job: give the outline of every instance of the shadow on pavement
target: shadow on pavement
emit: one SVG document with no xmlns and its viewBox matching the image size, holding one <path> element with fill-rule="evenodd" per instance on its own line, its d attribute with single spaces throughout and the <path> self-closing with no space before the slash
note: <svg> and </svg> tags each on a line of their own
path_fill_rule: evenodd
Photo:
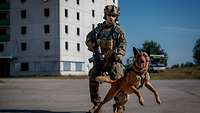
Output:
<svg viewBox="0 0 200 113">
<path fill-rule="evenodd" d="M 0 113 L 86 113 L 86 111 L 68 111 L 64 112 L 66 111 L 62 112 L 64 111 L 60 112 L 53 111 L 43 110 L 25 110 L 21 109 L 23 110 L 11 109 L 0 109 Z"/>
</svg>

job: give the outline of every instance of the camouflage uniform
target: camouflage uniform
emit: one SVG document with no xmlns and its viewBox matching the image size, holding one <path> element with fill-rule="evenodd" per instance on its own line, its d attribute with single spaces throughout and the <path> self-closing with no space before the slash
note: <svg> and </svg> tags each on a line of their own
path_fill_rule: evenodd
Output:
<svg viewBox="0 0 200 113">
<path fill-rule="evenodd" d="M 93 41 L 92 41 L 94 37 L 93 37 L 97 30 L 98 32 L 98 33 L 96 37 L 96 40 L 98 40 L 102 53 L 105 57 L 106 61 L 102 63 L 104 64 L 100 66 L 98 64 L 98 59 L 94 59 L 93 66 L 93 67 L 89 72 L 89 84 L 90 94 L 91 100 L 95 107 L 101 100 L 101 98 L 99 95 L 99 82 L 98 82 L 94 79 L 98 76 L 99 76 L 104 72 L 108 73 L 111 79 L 118 79 L 122 77 L 123 75 L 123 70 L 124 68 L 121 62 L 121 58 L 125 55 L 126 39 L 125 38 L 124 33 L 118 24 L 114 23 L 113 25 L 108 26 L 105 21 L 103 23 L 99 23 L 97 27 L 95 29 L 88 33 L 87 37 L 86 38 L 86 42 L 85 42 L 88 48 L 88 50 L 94 53 L 94 45 Z M 111 13 L 113 13 L 117 15 L 115 16 L 119 16 L 119 12 L 117 8 L 113 5 L 109 5 L 105 7 L 104 12 L 105 14 L 104 19 L 106 19 L 106 17 L 105 16 Z"/>
</svg>

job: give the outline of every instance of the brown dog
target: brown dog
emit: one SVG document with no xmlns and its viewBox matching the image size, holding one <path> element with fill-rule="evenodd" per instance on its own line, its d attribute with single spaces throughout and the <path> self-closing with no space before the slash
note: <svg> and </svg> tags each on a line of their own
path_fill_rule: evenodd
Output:
<svg viewBox="0 0 200 113">
<path fill-rule="evenodd" d="M 134 57 L 132 65 L 131 65 L 125 70 L 124 77 L 121 78 L 117 80 L 112 80 L 107 76 L 100 76 L 96 78 L 97 81 L 106 82 L 111 84 L 111 87 L 106 95 L 104 99 L 98 106 L 94 111 L 94 113 L 99 113 L 99 111 L 103 105 L 109 101 L 114 97 L 118 95 L 122 92 L 128 94 L 134 93 L 138 96 L 139 102 L 142 106 L 144 104 L 144 100 L 138 89 L 143 86 L 143 84 L 151 91 L 154 93 L 156 102 L 159 104 L 161 103 L 158 92 L 154 89 L 150 82 L 150 77 L 148 72 L 149 62 L 150 61 L 148 56 L 147 53 L 138 51 L 136 48 L 133 48 L 134 53 Z M 128 100 L 127 98 L 126 102 L 123 102 L 124 105 Z"/>
</svg>

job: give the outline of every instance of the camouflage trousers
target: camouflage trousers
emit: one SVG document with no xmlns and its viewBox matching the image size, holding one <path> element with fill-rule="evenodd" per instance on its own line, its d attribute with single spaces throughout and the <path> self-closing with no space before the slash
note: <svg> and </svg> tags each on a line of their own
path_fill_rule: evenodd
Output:
<svg viewBox="0 0 200 113">
<path fill-rule="evenodd" d="M 101 76 L 101 72 L 100 74 L 98 69 L 97 71 L 97 68 L 95 64 L 92 69 L 89 72 L 89 86 L 90 96 L 91 102 L 95 105 L 97 105 L 100 101 L 101 103 L 101 98 L 99 94 L 99 87 L 100 83 L 95 80 L 97 76 Z M 120 63 L 114 63 L 109 70 L 106 71 L 110 77 L 111 79 L 115 80 L 120 78 L 125 75 L 123 73 L 124 68 L 122 64 Z M 118 98 L 117 96 L 114 98 L 117 105 L 118 102 L 116 101 L 120 100 L 116 98 Z"/>
</svg>

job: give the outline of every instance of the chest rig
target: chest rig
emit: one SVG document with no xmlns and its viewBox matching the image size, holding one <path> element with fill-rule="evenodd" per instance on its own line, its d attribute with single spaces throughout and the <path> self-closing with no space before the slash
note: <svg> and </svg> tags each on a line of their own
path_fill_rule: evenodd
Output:
<svg viewBox="0 0 200 113">
<path fill-rule="evenodd" d="M 98 33 L 97 36 L 97 40 L 100 40 L 100 46 L 102 50 L 102 52 L 111 51 L 113 51 L 114 53 L 116 46 L 117 48 L 118 42 L 118 38 L 119 34 L 116 29 L 117 27 L 117 25 L 116 24 L 109 28 L 103 28 L 105 27 L 101 24 L 98 24 L 96 33 Z"/>
</svg>

